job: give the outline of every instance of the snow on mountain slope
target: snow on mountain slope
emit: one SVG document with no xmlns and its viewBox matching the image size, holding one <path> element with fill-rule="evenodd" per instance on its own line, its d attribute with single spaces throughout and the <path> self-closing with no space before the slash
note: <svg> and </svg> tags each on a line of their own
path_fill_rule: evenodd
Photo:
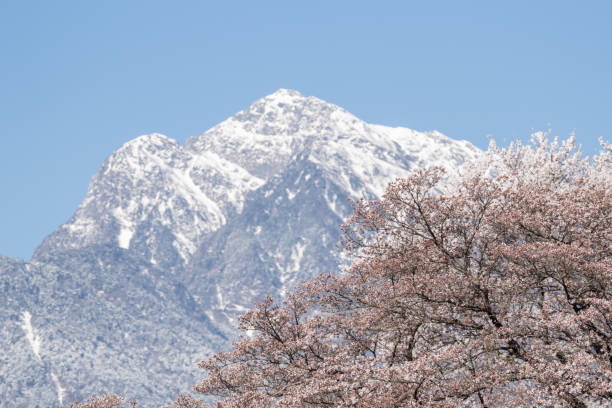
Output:
<svg viewBox="0 0 612 408">
<path fill-rule="evenodd" d="M 453 168 L 476 157 L 481 151 L 466 141 L 455 141 L 436 131 L 420 132 L 405 128 L 394 128 L 366 123 L 338 106 L 313 97 L 306 97 L 293 90 L 280 89 L 276 92 L 255 102 L 251 106 L 199 136 L 188 139 L 185 148 L 197 154 L 211 151 L 265 179 L 282 171 L 295 155 L 307 149 L 312 152 L 311 160 L 319 164 L 353 197 L 380 197 L 389 180 L 407 175 L 411 169 L 437 165 Z"/>
<path fill-rule="evenodd" d="M 198 153 L 206 151 L 212 151 L 225 158 L 238 164 L 256 176 L 266 179 L 282 170 L 286 166 L 293 155 L 303 149 L 307 138 L 316 137 L 341 136 L 335 126 L 338 114 L 342 116 L 341 120 L 358 125 L 363 124 L 358 119 L 334 106 L 314 97 L 306 98 L 296 91 L 281 89 L 274 93 L 256 101 L 247 109 L 240 112 L 212 128 L 200 136 L 188 139 L 185 146 L 188 150 Z"/>
<path fill-rule="evenodd" d="M 235 317 L 268 294 L 277 298 L 288 289 L 320 272 L 337 272 L 339 258 L 336 245 L 340 236 L 339 226 L 343 220 L 342 216 L 350 211 L 350 205 L 344 198 L 347 193 L 334 183 L 320 166 L 308 160 L 308 155 L 299 155 L 281 175 L 273 177 L 261 188 L 249 194 L 244 211 L 205 239 L 187 267 L 183 280 L 190 293 L 194 294 L 209 312 L 209 316 L 230 338 L 235 332 Z M 328 205 L 335 202 L 334 211 Z"/>
<path fill-rule="evenodd" d="M 46 253 L 109 243 L 139 253 L 152 263 L 171 268 L 187 260 L 196 248 L 199 237 L 218 228 L 225 223 L 227 216 L 241 211 L 245 193 L 260 186 L 263 182 L 240 167 L 210 152 L 193 155 L 175 141 L 159 134 L 152 134 L 139 137 L 125 144 L 106 160 L 92 180 L 86 198 L 69 221 L 48 237 L 36 251 L 34 258 L 41 258 Z"/>
</svg>

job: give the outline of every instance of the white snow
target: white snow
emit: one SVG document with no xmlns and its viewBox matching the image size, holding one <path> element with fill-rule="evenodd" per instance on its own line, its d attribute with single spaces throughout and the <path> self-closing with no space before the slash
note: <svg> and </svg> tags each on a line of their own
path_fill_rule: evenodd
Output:
<svg viewBox="0 0 612 408">
<path fill-rule="evenodd" d="M 287 196 L 289 200 L 293 200 L 297 194 L 297 190 L 296 192 L 294 192 L 288 189 L 286 189 Z"/>
<path fill-rule="evenodd" d="M 479 150 L 466 141 L 455 141 L 436 131 L 420 132 L 411 129 L 370 124 L 360 120 L 342 108 L 313 97 L 306 97 L 295 91 L 282 89 L 255 102 L 247 109 L 221 123 L 198 137 L 191 138 L 187 143 L 194 152 L 213 151 L 226 159 L 257 171 L 263 171 L 256 166 L 265 163 L 272 173 L 281 169 L 305 150 L 309 151 L 308 160 L 318 165 L 342 188 L 349 192 L 352 198 L 379 198 L 384 194 L 387 184 L 398 177 L 405 177 L 416 167 L 442 166 L 454 168 L 464 159 L 469 160 L 479 155 Z M 296 192 L 287 189 L 287 196 L 291 199 Z M 301 181 L 302 173 L 295 182 Z M 311 175 L 305 175 L 307 181 Z"/>
<path fill-rule="evenodd" d="M 113 211 L 113 215 L 114 215 L 120 227 L 120 231 L 117 237 L 117 241 L 120 248 L 129 249 L 130 243 L 134 233 L 134 229 L 133 224 L 129 217 L 122 208 L 118 207 Z"/>
<path fill-rule="evenodd" d="M 224 309 L 225 307 L 225 305 L 222 293 L 223 289 L 219 286 L 221 285 L 217 285 L 216 288 L 216 296 L 218 304 L 220 309 Z"/>
<path fill-rule="evenodd" d="M 59 403 L 61 405 L 63 405 L 63 400 L 65 395 L 66 389 L 61 384 L 57 375 L 53 372 L 51 372 L 51 376 L 53 381 L 55 385 Z"/>
<path fill-rule="evenodd" d="M 34 329 L 31 323 L 31 315 L 29 311 L 24 311 L 21 316 L 22 320 L 22 324 L 21 327 L 24 331 L 27 339 L 30 345 L 33 352 L 39 361 L 41 361 L 40 352 L 41 341 L 40 337 L 36 334 Z"/>
<path fill-rule="evenodd" d="M 304 251 L 307 245 L 301 241 L 297 241 L 292 248 L 290 257 L 289 259 L 290 263 L 285 267 L 281 267 L 277 260 L 277 266 L 280 271 L 280 280 L 283 285 L 296 278 L 296 274 L 300 269 L 301 263 L 304 255 Z M 276 259 L 282 259 L 283 254 L 276 254 Z"/>
<path fill-rule="evenodd" d="M 124 228 L 122 225 L 122 227 L 119 234 L 117 238 L 118 242 L 120 248 L 127 249 L 129 249 L 130 242 L 132 237 L 134 233 L 134 231 L 128 228 Z"/>
<path fill-rule="evenodd" d="M 344 220 L 347 214 L 344 214 L 338 209 L 337 202 L 338 199 L 337 194 L 330 194 L 328 184 L 326 183 L 324 195 L 325 200 L 329 207 L 335 215 L 336 215 L 342 220 Z"/>
<path fill-rule="evenodd" d="M 216 320 L 213 312 L 209 310 L 208 310 L 206 311 L 205 312 L 206 316 L 212 321 L 210 322 L 216 323 Z"/>
<path fill-rule="evenodd" d="M 199 204 L 207 209 L 211 213 L 212 217 L 213 228 L 217 228 L 225 223 L 225 217 L 218 205 L 207 196 L 194 182 L 188 174 L 178 169 L 172 167 L 166 163 L 158 156 L 153 154 L 149 154 L 149 159 L 153 162 L 167 174 L 170 181 L 180 197 L 183 198 L 193 205 Z M 172 200 L 168 204 L 172 209 Z"/>
<path fill-rule="evenodd" d="M 302 242 L 297 242 L 292 249 L 291 258 L 290 258 L 293 263 L 291 270 L 292 272 L 296 272 L 299 271 L 302 259 L 303 259 L 304 251 L 306 247 L 306 245 Z"/>
<path fill-rule="evenodd" d="M 251 174 L 239 165 L 225 159 L 212 151 L 195 153 L 183 147 L 174 140 L 159 134 L 141 136 L 123 145 L 105 161 L 100 172 L 92 180 L 87 195 L 70 222 L 61 227 L 61 231 L 70 237 L 62 239 L 62 244 L 74 248 L 90 244 L 114 240 L 119 247 L 129 249 L 136 230 L 153 217 L 162 225 L 169 228 L 175 236 L 174 246 L 186 262 L 195 251 L 198 238 L 217 229 L 226 222 L 226 215 L 232 210 L 241 213 L 246 193 L 261 186 L 266 181 Z M 143 236 L 149 237 L 146 244 L 154 244 L 156 227 L 152 225 L 151 230 L 142 230 Z M 115 237 L 108 237 L 109 218 L 118 226 Z"/>
</svg>

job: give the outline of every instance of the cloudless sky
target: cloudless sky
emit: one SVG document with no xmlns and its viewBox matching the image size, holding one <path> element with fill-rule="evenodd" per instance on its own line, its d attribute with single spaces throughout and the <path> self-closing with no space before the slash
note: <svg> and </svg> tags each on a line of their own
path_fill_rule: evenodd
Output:
<svg viewBox="0 0 612 408">
<path fill-rule="evenodd" d="M 289 88 L 338 104 L 367 122 L 425 130 L 437 129 L 453 138 L 469 140 L 485 150 L 490 134 L 501 144 L 517 138 L 529 139 L 530 132 L 549 129 L 564 139 L 574 130 L 586 154 L 597 152 L 599 135 L 612 142 L 612 2 L 515 1 L 503 2 L 481 1 L 241 1 L 8 1 L 0 1 L 0 254 L 27 259 L 42 239 L 70 217 L 87 192 L 88 182 L 106 156 L 132 138 L 157 131 L 183 142 L 190 136 L 197 135 L 278 88 Z"/>
</svg>

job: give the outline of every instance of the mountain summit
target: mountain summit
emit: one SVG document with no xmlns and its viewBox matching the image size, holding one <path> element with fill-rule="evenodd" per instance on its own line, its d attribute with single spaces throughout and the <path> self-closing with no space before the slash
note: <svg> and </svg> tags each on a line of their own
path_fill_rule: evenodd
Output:
<svg viewBox="0 0 612 408">
<path fill-rule="evenodd" d="M 235 317 L 265 295 L 281 296 L 290 288 L 320 272 L 336 272 L 342 260 L 338 252 L 339 226 L 351 210 L 347 198 L 381 198 L 387 183 L 418 168 L 441 165 L 453 170 L 481 153 L 469 142 L 453 140 L 435 131 L 426 132 L 368 124 L 336 105 L 281 88 L 200 135 L 187 140 L 184 146 L 161 134 L 144 135 L 128 142 L 106 159 L 91 180 L 87 195 L 70 220 L 42 241 L 29 264 L 0 257 L 0 275 L 5 286 L 0 294 L 0 318 L 7 323 L 0 330 L 0 388 L 0 392 L 12 406 L 51 406 L 105 391 L 137 397 L 146 405 L 168 403 L 177 392 L 186 392 L 199 376 L 196 363 L 210 352 L 227 346 L 234 335 Z"/>
</svg>

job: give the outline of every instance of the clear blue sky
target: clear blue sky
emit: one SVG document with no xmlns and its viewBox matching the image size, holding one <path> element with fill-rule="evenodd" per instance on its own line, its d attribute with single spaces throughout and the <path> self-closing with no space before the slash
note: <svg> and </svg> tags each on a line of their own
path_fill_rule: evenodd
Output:
<svg viewBox="0 0 612 408">
<path fill-rule="evenodd" d="M 547 130 L 564 137 L 574 130 L 588 154 L 595 152 L 599 135 L 612 142 L 612 2 L 512 1 L 507 2 L 437 1 L 312 1 L 222 1 L 187 1 L 1 1 L 0 10 L 0 254 L 28 259 L 42 238 L 68 219 L 85 195 L 89 180 L 105 157 L 128 140 L 145 133 L 161 132 L 182 142 L 189 136 L 197 135 L 259 98 L 280 88 L 290 88 L 336 103 L 369 122 L 427 130 L 438 129 L 452 138 L 467 139 L 484 149 L 490 134 L 503 144 L 514 138 L 528 138 L 532 130 Z"/>
</svg>

